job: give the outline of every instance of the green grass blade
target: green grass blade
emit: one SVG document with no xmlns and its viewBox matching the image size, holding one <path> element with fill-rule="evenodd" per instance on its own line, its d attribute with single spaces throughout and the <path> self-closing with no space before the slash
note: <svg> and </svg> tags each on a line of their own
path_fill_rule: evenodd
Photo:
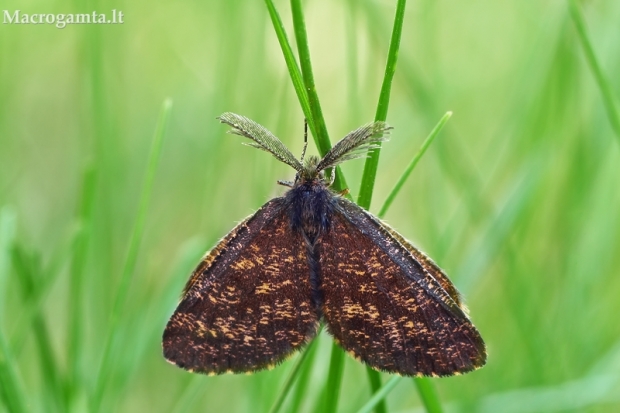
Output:
<svg viewBox="0 0 620 413">
<path fill-rule="evenodd" d="M 3 329 L 0 326 L 0 399 L 8 411 L 17 413 L 26 412 L 26 399 L 25 392 L 17 373 L 18 369 L 14 357 L 9 350 Z"/>
<path fill-rule="evenodd" d="M 90 401 L 90 410 L 94 412 L 99 411 L 107 380 L 111 373 L 113 362 L 113 345 L 120 318 L 121 313 L 131 283 L 144 230 L 155 175 L 162 150 L 163 142 L 172 104 L 171 99 L 166 99 L 163 103 L 157 123 L 151 150 L 149 156 L 145 178 L 142 187 L 137 215 L 132 229 L 127 256 L 111 314 L 108 333 L 93 395 Z"/>
<path fill-rule="evenodd" d="M 452 115 L 452 112 L 447 112 L 433 129 L 401 176 L 387 197 L 383 205 L 378 214 L 378 217 L 383 218 L 397 195 L 413 170 L 430 145 Z"/>
<path fill-rule="evenodd" d="M 305 351 L 308 353 L 305 363 L 298 374 L 299 376 L 289 411 L 294 412 L 300 411 L 300 407 L 303 399 L 306 395 L 306 391 L 315 357 L 317 353 L 318 343 L 318 338 L 323 328 L 320 328 L 317 337 Z"/>
<path fill-rule="evenodd" d="M 391 39 L 388 54 L 384 77 L 376 112 L 375 121 L 385 121 L 387 117 L 392 83 L 395 72 L 403 25 L 406 0 L 399 0 L 397 5 Z M 357 204 L 366 209 L 370 208 L 380 153 L 380 147 L 369 152 L 369 156 L 366 161 L 364 168 L 360 190 Z"/>
<path fill-rule="evenodd" d="M 4 299 L 0 305 L 0 399 L 5 407 L 11 412 L 25 412 L 26 401 L 25 392 L 18 376 L 18 367 L 15 361 L 16 360 L 8 345 L 2 320 L 4 313 L 2 305 L 8 300 Z M 4 283 L 8 278 L 10 267 L 10 250 L 14 241 L 16 222 L 15 213 L 6 206 L 0 212 L 0 287 L 0 294 L 9 294 Z"/>
<path fill-rule="evenodd" d="M 36 287 L 33 291 L 29 292 L 28 305 L 23 307 L 17 316 L 14 328 L 10 335 L 10 346 L 14 354 L 18 355 L 22 351 L 37 317 L 41 317 L 41 310 L 44 303 L 50 294 L 55 283 L 61 272 L 58 266 L 50 264 L 46 270 L 45 276 L 37 277 Z"/>
<path fill-rule="evenodd" d="M 328 377 L 323 396 L 324 403 L 319 412 L 329 413 L 336 412 L 340 393 L 341 383 L 344 367 L 344 361 L 345 355 L 342 349 L 333 341 L 332 347 Z"/>
<path fill-rule="evenodd" d="M 305 25 L 300 4 L 294 5 L 293 12 L 296 39 L 302 64 L 303 74 L 297 62 L 279 14 L 271 0 L 265 0 L 275 32 L 282 50 L 289 73 L 304 115 L 308 121 L 310 130 L 320 154 L 323 155 L 331 149 L 331 145 L 319 105 L 320 121 L 316 121 L 316 108 L 318 101 L 315 87 L 311 88 L 315 93 L 310 93 L 306 81 L 311 80 L 311 84 L 314 85 L 307 42 L 307 37 L 305 33 Z M 339 168 L 337 168 L 334 189 L 346 189 L 346 182 Z M 318 129 L 322 123 L 322 130 Z"/>
<path fill-rule="evenodd" d="M 603 102 L 610 122 L 619 143 L 620 143 L 620 116 L 617 109 L 614 93 L 602 69 L 596 56 L 591 42 L 587 32 L 585 21 L 576 0 L 569 0 L 569 9 L 571 17 L 575 25 L 579 40 L 584 50 L 587 61 L 594 76 L 603 98 Z"/>
<path fill-rule="evenodd" d="M 375 392 L 373 396 L 369 399 L 367 403 L 358 410 L 358 413 L 369 413 L 389 394 L 402 379 L 402 376 L 393 376 L 378 390 L 380 391 Z"/>
<path fill-rule="evenodd" d="M 41 373 L 46 400 L 42 403 L 52 411 L 65 411 L 63 380 L 59 361 L 54 351 L 48 325 L 41 307 L 41 301 L 37 302 L 36 298 L 44 286 L 38 280 L 47 278 L 46 273 L 42 266 L 42 261 L 39 254 L 29 253 L 19 246 L 14 246 L 12 253 L 13 263 L 23 296 L 24 307 L 37 306 L 32 325 L 36 348 L 38 353 Z"/>
<path fill-rule="evenodd" d="M 379 391 L 382 385 L 381 381 L 381 377 L 379 372 L 367 366 L 366 367 L 367 376 L 371 387 L 371 394 L 375 394 L 378 390 Z M 375 413 L 387 413 L 387 407 L 384 398 L 378 402 L 374 408 Z"/>
<path fill-rule="evenodd" d="M 5 207 L 0 210 L 0 292 L 6 292 L 6 284 L 10 267 L 10 250 L 14 240 L 16 228 L 16 217 L 14 211 L 7 207 Z M 3 300 L 0 304 L 0 317 L 4 316 L 4 304 L 7 300 Z"/>
<path fill-rule="evenodd" d="M 308 357 L 310 350 L 309 348 L 303 351 L 295 362 L 283 386 L 274 403 L 268 413 L 276 413 L 279 411 L 294 383 L 302 366 Z M 310 346 L 314 345 L 315 339 L 310 345 Z"/>
<path fill-rule="evenodd" d="M 422 402 L 425 408 L 428 413 L 439 413 L 443 412 L 436 389 L 434 385 L 430 379 L 426 378 L 414 378 L 413 380 L 417 388 Z"/>
<path fill-rule="evenodd" d="M 304 17 L 300 0 L 291 0 L 291 5 L 294 27 L 300 62 L 301 70 L 305 88 L 310 106 L 311 116 L 310 122 L 314 123 L 314 128 L 313 133 L 316 133 L 315 138 L 319 152 L 323 156 L 331 149 L 331 145 L 317 92 L 312 68 Z M 336 190 L 347 188 L 345 179 L 339 168 L 336 168 L 336 177 L 333 186 Z"/>
<path fill-rule="evenodd" d="M 69 288 L 68 329 L 67 335 L 68 341 L 66 358 L 68 366 L 67 379 L 69 401 L 73 398 L 83 382 L 81 370 L 83 349 L 82 345 L 83 331 L 84 291 L 83 282 L 85 278 L 85 268 L 88 243 L 90 236 L 90 224 L 95 195 L 95 171 L 92 167 L 88 167 L 83 174 L 82 191 L 78 208 L 78 228 L 73 243 L 70 271 L 70 284 Z"/>
<path fill-rule="evenodd" d="M 275 6 L 271 0 L 264 0 L 267 8 L 287 66 L 288 70 L 302 110 L 306 118 L 309 122 L 309 126 L 314 137 L 317 136 L 314 122 L 312 122 L 312 114 L 301 71 L 298 65 L 283 24 L 279 14 Z"/>
<path fill-rule="evenodd" d="M 310 55 L 307 35 L 305 25 L 305 21 L 300 0 L 291 0 L 291 5 L 293 21 L 300 62 L 302 76 L 309 103 L 311 116 L 308 120 L 310 123 L 314 123 L 318 148 L 321 156 L 328 152 L 331 146 L 315 84 Z"/>
<path fill-rule="evenodd" d="M 61 272 L 62 262 L 55 263 L 57 264 L 49 263 L 45 276 L 41 276 L 37 278 L 36 287 L 34 290 L 29 290 L 28 305 L 23 306 L 17 317 L 13 330 L 10 335 L 10 340 L 9 344 L 13 354 L 19 356 L 36 322 L 37 317 L 41 317 L 41 310 L 55 283 Z M 34 263 L 35 259 L 39 258 L 38 254 L 29 258 Z M 30 269 L 24 267 L 19 269 L 19 271 L 30 271 Z M 13 250 L 12 259 L 16 256 Z M 68 254 L 63 255 L 68 256 Z"/>
</svg>

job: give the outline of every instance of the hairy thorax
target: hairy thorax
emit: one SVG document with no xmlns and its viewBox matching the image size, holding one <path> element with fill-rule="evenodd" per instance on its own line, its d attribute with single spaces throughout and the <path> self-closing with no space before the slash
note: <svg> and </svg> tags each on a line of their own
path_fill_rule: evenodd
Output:
<svg viewBox="0 0 620 413">
<path fill-rule="evenodd" d="M 289 216 L 292 230 L 301 232 L 307 242 L 313 246 L 324 232 L 329 231 L 331 224 L 331 217 L 333 210 L 334 199 L 335 195 L 329 190 L 321 178 L 317 177 L 315 179 L 298 181 L 291 190 L 287 192 L 286 197 L 287 202 L 290 203 Z"/>
</svg>

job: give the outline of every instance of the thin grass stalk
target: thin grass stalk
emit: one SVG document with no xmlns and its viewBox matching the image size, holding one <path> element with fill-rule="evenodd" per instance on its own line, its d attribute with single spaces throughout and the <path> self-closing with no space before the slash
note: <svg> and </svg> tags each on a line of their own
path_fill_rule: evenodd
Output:
<svg viewBox="0 0 620 413">
<path fill-rule="evenodd" d="M 345 353 L 334 340 L 332 344 L 332 348 L 327 382 L 323 390 L 323 406 L 319 403 L 317 413 L 336 413 L 339 400 L 341 384 L 344 369 Z"/>
<path fill-rule="evenodd" d="M 295 34 L 304 86 L 307 94 L 310 106 L 311 116 L 308 122 L 314 122 L 318 143 L 318 148 L 321 155 L 327 154 L 331 146 L 315 84 L 310 55 L 307 35 L 305 25 L 305 21 L 301 4 L 301 0 L 290 0 Z"/>
<path fill-rule="evenodd" d="M 308 121 L 310 129 L 315 140 L 317 147 L 320 145 L 318 140 L 314 122 L 312 120 L 312 114 L 301 71 L 298 65 L 283 24 L 279 14 L 275 6 L 271 0 L 264 0 L 267 8 L 286 63 L 288 71 L 304 115 Z"/>
<path fill-rule="evenodd" d="M 82 317 L 84 310 L 83 304 L 84 296 L 83 282 L 85 278 L 85 266 L 91 227 L 92 211 L 95 195 L 95 170 L 89 166 L 84 172 L 80 201 L 78 207 L 78 227 L 73 244 L 70 268 L 70 279 L 68 307 L 68 341 L 66 358 L 68 366 L 67 379 L 67 398 L 68 404 L 76 396 L 83 382 L 82 375 L 82 354 L 83 322 Z"/>
<path fill-rule="evenodd" d="M 27 412 L 25 407 L 27 403 L 24 389 L 21 380 L 17 375 L 19 370 L 14 357 L 10 350 L 2 328 L 0 328 L 0 399 L 10 412 L 15 413 Z"/>
<path fill-rule="evenodd" d="M 0 211 L 0 292 L 6 291 L 6 283 L 8 279 L 11 265 L 10 251 L 14 241 L 16 229 L 16 214 L 10 207 L 3 207 Z M 6 299 L 0 302 L 0 318 L 4 315 Z"/>
<path fill-rule="evenodd" d="M 113 362 L 113 346 L 120 320 L 120 316 L 128 293 L 135 269 L 140 244 L 143 236 L 155 174 L 158 166 L 172 103 L 170 99 L 166 99 L 163 103 L 157 123 L 141 193 L 138 210 L 131 234 L 127 256 L 112 311 L 107 335 L 95 388 L 90 403 L 90 411 L 97 412 L 100 408 L 108 378 L 111 374 Z"/>
<path fill-rule="evenodd" d="M 276 8 L 271 0 L 265 0 L 273 26 L 282 50 L 292 82 L 305 117 L 308 121 L 310 130 L 320 154 L 323 155 L 331 149 L 331 144 L 328 137 L 326 140 L 317 128 L 317 123 L 314 119 L 313 110 L 311 105 L 306 83 L 295 57 L 287 37 L 286 32 Z M 340 168 L 336 168 L 336 180 L 333 186 L 338 189 L 342 189 L 347 187 L 344 176 L 340 170 Z M 305 35 L 305 26 L 302 13 L 300 20 L 294 21 L 294 24 L 302 24 L 302 29 Z M 305 50 L 308 54 L 309 59 L 309 51 L 306 38 L 305 40 L 306 44 Z M 301 40 L 297 38 L 298 49 Z M 295 26 L 296 36 L 299 29 Z M 302 12 L 300 7 L 297 14 Z"/>
<path fill-rule="evenodd" d="M 372 369 L 367 366 L 366 369 L 367 374 L 369 383 L 371 388 L 371 394 L 374 394 L 379 391 L 382 385 L 380 373 L 377 371 Z M 381 399 L 374 407 L 375 413 L 387 413 L 387 407 L 384 399 Z"/>
<path fill-rule="evenodd" d="M 0 400 L 5 407 L 11 412 L 21 413 L 26 411 L 26 394 L 23 387 L 21 379 L 18 374 L 19 370 L 15 357 L 12 353 L 8 344 L 2 322 L 4 310 L 3 304 L 8 300 L 3 300 L 0 304 Z M 5 206 L 0 212 L 0 286 L 4 287 L 10 271 L 10 249 L 14 242 L 16 221 L 14 212 Z M 8 294 L 7 288 L 1 288 L 0 293 Z"/>
<path fill-rule="evenodd" d="M 384 77 L 377 107 L 375 118 L 376 121 L 386 121 L 387 115 L 392 83 L 396 67 L 404 17 L 406 0 L 399 0 L 396 9 L 393 29 L 387 59 Z M 370 208 L 380 153 L 380 144 L 378 148 L 369 152 L 369 156 L 366 161 L 357 203 L 366 210 Z"/>
<path fill-rule="evenodd" d="M 291 5 L 295 36 L 297 44 L 301 70 L 312 116 L 311 120 L 315 125 L 316 140 L 319 152 L 323 157 L 331 148 L 331 144 L 327 130 L 315 84 L 311 61 L 303 11 L 301 4 L 301 0 L 290 0 Z M 335 171 L 336 175 L 333 187 L 337 190 L 341 190 L 347 187 L 345 179 L 338 166 Z"/>
<path fill-rule="evenodd" d="M 452 115 L 452 112 L 447 112 L 433 129 L 407 167 L 387 197 L 378 214 L 378 218 L 383 218 L 397 195 L 415 167 L 430 145 Z"/>
<path fill-rule="evenodd" d="M 356 413 L 369 413 L 387 396 L 402 379 L 404 377 L 398 376 L 393 376 L 361 407 Z"/>
<path fill-rule="evenodd" d="M 24 303 L 24 307 L 36 305 L 37 307 L 32 322 L 32 330 L 34 337 L 34 343 L 39 356 L 39 365 L 43 381 L 44 393 L 47 399 L 43 404 L 51 411 L 66 411 L 64 404 L 64 385 L 59 361 L 53 349 L 48 326 L 41 307 L 42 302 L 36 299 L 42 287 L 38 278 L 46 278 L 46 272 L 42 266 L 40 254 L 28 253 L 19 246 L 14 245 L 12 251 L 13 265 L 17 274 L 17 279 L 20 283 Z"/>
<path fill-rule="evenodd" d="M 612 128 L 618 140 L 620 144 L 620 116 L 617 109 L 616 100 L 613 90 L 608 81 L 595 54 L 594 49 L 586 28 L 586 24 L 581 11 L 575 0 L 569 0 L 569 9 L 572 20 L 575 25 L 578 37 L 584 51 L 587 62 L 595 78 L 598 87 L 602 95 L 604 105 Z"/>
<path fill-rule="evenodd" d="M 298 374 L 299 376 L 289 411 L 294 412 L 300 411 L 300 407 L 303 399 L 307 394 L 306 392 L 315 357 L 316 357 L 318 345 L 318 334 L 317 337 L 305 351 L 308 353 L 305 363 Z"/>
<path fill-rule="evenodd" d="M 310 353 L 310 348 L 306 348 L 300 355 L 295 362 L 287 378 L 269 412 L 270 413 L 277 413 L 280 409 L 291 389 L 297 378 L 299 372 L 304 363 L 308 357 Z M 313 346 L 316 340 L 316 339 L 308 346 Z"/>
<path fill-rule="evenodd" d="M 443 411 L 436 388 L 430 379 L 421 377 L 422 378 L 414 378 L 413 380 L 416 386 L 422 402 L 425 408 L 428 413 L 442 413 Z"/>
</svg>

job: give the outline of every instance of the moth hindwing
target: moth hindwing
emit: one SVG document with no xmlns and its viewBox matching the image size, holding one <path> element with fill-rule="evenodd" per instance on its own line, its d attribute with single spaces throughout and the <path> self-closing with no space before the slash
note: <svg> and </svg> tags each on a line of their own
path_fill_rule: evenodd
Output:
<svg viewBox="0 0 620 413">
<path fill-rule="evenodd" d="M 329 331 L 343 348 L 357 359 L 376 369 L 411 376 L 430 375 L 445 376 L 471 371 L 486 363 L 485 345 L 479 333 L 469 319 L 457 290 L 440 268 L 394 230 L 366 211 L 332 191 L 323 176 L 323 171 L 347 160 L 363 156 L 363 151 L 375 147 L 390 128 L 383 122 L 370 123 L 348 134 L 321 159 L 314 157 L 298 161 L 278 138 L 261 125 L 242 116 L 226 112 L 219 119 L 233 127 L 232 132 L 253 140 L 250 145 L 268 152 L 297 171 L 295 180 L 284 196 L 273 199 L 237 226 L 206 254 L 187 283 L 182 299 L 167 325 L 163 337 L 164 356 L 171 362 L 190 371 L 212 374 L 255 371 L 275 365 L 302 347 L 316 335 L 320 321 L 324 319 Z"/>
</svg>

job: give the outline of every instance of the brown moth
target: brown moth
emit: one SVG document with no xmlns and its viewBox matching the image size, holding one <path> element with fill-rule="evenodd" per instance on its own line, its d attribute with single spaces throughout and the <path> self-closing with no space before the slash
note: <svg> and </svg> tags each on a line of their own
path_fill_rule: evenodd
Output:
<svg viewBox="0 0 620 413">
<path fill-rule="evenodd" d="M 225 113 L 218 119 L 234 128 L 230 132 L 252 139 L 250 145 L 268 152 L 297 171 L 294 182 L 280 182 L 290 188 L 284 196 L 273 199 L 238 225 L 204 256 L 187 283 L 180 303 L 166 326 L 163 337 L 164 356 L 171 362 L 190 371 L 210 374 L 249 372 L 271 367 L 301 348 L 316 336 L 321 319 L 338 343 L 355 358 L 378 370 L 409 376 L 444 376 L 467 372 L 483 366 L 486 360 L 485 344 L 469 318 L 456 288 L 436 264 L 395 231 L 368 212 L 330 189 L 331 182 L 325 179 L 324 171 L 348 160 L 364 156 L 365 151 L 376 146 L 390 128 L 384 122 L 375 122 L 349 133 L 322 158 L 315 157 L 299 160 L 267 129 L 247 118 L 231 113 Z"/>
</svg>

